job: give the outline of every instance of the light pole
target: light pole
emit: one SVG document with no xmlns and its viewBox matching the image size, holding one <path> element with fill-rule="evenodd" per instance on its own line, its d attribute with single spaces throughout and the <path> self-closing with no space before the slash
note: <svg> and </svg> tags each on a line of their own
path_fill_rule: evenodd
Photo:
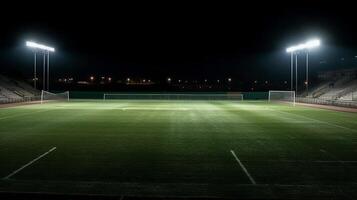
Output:
<svg viewBox="0 0 357 200">
<path fill-rule="evenodd" d="M 291 76 L 290 84 L 291 84 L 290 89 L 292 92 L 293 88 L 293 75 L 294 71 L 293 73 L 294 63 L 294 56 L 292 51 L 291 54 L 291 72 L 290 76 Z"/>
<path fill-rule="evenodd" d="M 34 85 L 35 89 L 37 87 L 36 84 L 37 79 L 36 64 L 37 64 L 36 60 L 37 56 L 37 52 L 41 52 L 43 55 L 43 90 L 46 90 L 46 84 L 47 86 L 47 90 L 49 90 L 49 56 L 50 52 L 55 52 L 55 48 L 51 47 L 41 44 L 31 41 L 27 41 L 26 44 L 27 47 L 35 49 L 35 53 L 34 58 L 35 59 L 34 64 Z M 47 71 L 46 68 L 46 56 L 47 58 Z M 46 70 L 47 72 L 47 80 L 46 77 Z M 39 51 L 36 51 L 37 50 Z"/>
<path fill-rule="evenodd" d="M 47 91 L 46 90 L 46 56 L 47 55 L 43 54 L 43 90 Z"/>
<path fill-rule="evenodd" d="M 298 89 L 298 53 L 295 53 L 295 92 L 297 95 Z"/>
<path fill-rule="evenodd" d="M 320 46 L 320 40 L 316 39 L 312 40 L 310 40 L 302 44 L 296 45 L 297 46 L 292 46 L 286 49 L 287 54 L 288 53 L 291 53 L 291 57 L 292 57 L 291 61 L 293 64 L 293 55 L 295 52 L 295 66 L 296 64 L 295 73 L 295 88 L 296 86 L 295 90 L 297 94 L 298 86 L 298 64 L 297 66 L 298 53 L 304 50 L 306 50 L 306 91 L 308 96 L 308 86 L 309 82 L 308 75 L 309 65 L 308 61 L 309 57 L 309 49 L 311 49 Z M 293 82 L 293 73 L 291 73 L 291 82 Z M 292 87 L 291 85 L 291 89 L 292 91 Z M 293 66 L 292 63 L 291 66 Z"/>
<path fill-rule="evenodd" d="M 47 89 L 49 92 L 49 88 L 50 74 L 50 70 L 49 65 L 50 65 L 49 61 L 50 57 L 48 50 L 47 53 Z"/>
<path fill-rule="evenodd" d="M 33 78 L 34 84 L 34 89 L 37 89 L 36 83 L 37 81 L 37 73 L 36 70 L 37 72 L 36 66 L 36 62 L 37 58 L 36 60 L 37 55 L 36 54 L 36 50 L 34 53 L 34 80 Z"/>
<path fill-rule="evenodd" d="M 309 56 L 309 52 L 307 49 L 306 54 L 306 96 L 310 95 L 309 94 L 309 75 L 308 77 L 309 73 L 309 61 L 308 63 Z"/>
</svg>

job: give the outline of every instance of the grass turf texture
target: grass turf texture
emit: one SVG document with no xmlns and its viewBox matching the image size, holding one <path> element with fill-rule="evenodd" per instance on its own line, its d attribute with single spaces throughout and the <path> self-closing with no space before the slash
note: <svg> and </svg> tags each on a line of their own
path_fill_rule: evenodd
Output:
<svg viewBox="0 0 357 200">
<path fill-rule="evenodd" d="M 0 191 L 95 194 L 141 196 L 235 197 L 254 198 L 323 198 L 338 197 L 357 198 L 357 114 L 339 112 L 299 106 L 293 107 L 286 104 L 275 104 L 259 101 L 147 101 L 113 100 L 107 101 L 75 100 L 70 102 L 57 102 L 0 109 L 0 177 L 4 177 L 54 147 L 58 148 L 6 180 L 0 180 Z M 253 184 L 232 154 L 232 149 L 257 184 Z"/>
</svg>

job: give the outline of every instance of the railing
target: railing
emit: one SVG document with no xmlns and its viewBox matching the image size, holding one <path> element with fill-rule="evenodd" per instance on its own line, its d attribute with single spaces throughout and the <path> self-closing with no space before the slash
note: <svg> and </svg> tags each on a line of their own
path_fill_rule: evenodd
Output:
<svg viewBox="0 0 357 200">
<path fill-rule="evenodd" d="M 296 102 L 304 103 L 315 104 L 326 105 L 339 106 L 344 107 L 357 108 L 357 101 L 353 101 L 339 100 L 329 99 L 315 98 L 297 97 L 296 100 Z"/>
<path fill-rule="evenodd" d="M 15 98 L 4 98 L 0 99 L 0 104 L 18 103 L 26 102 L 37 101 L 41 99 L 41 97 L 39 96 L 33 96 L 31 97 Z"/>
</svg>

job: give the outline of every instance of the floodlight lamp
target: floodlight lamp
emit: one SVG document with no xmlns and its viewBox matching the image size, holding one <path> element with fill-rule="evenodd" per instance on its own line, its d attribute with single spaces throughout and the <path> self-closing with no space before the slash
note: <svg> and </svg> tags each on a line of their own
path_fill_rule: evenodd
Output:
<svg viewBox="0 0 357 200">
<path fill-rule="evenodd" d="M 38 49 L 50 52 L 55 52 L 55 49 L 52 47 L 47 46 L 45 45 L 30 41 L 27 41 L 26 44 L 27 47 Z"/>
<path fill-rule="evenodd" d="M 292 53 L 296 51 L 307 49 L 310 49 L 320 46 L 320 40 L 316 39 L 312 40 L 310 40 L 305 43 L 294 46 L 292 46 L 286 49 L 287 54 L 288 53 Z"/>
<path fill-rule="evenodd" d="M 316 39 L 312 40 L 311 40 L 305 43 L 305 48 L 309 49 L 312 48 L 318 47 L 320 44 L 320 40 Z"/>
</svg>

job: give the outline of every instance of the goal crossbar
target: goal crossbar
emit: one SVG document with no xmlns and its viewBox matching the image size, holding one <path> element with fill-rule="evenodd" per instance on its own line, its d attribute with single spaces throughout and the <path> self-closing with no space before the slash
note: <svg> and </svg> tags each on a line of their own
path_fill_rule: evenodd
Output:
<svg viewBox="0 0 357 200">
<path fill-rule="evenodd" d="M 42 90 L 41 93 L 41 104 L 46 101 L 69 101 L 69 91 L 64 92 L 60 93 L 53 93 L 46 91 Z"/>
<path fill-rule="evenodd" d="M 269 91 L 268 100 L 270 102 L 275 101 L 277 102 L 292 103 L 295 107 L 296 103 L 296 96 L 295 91 L 291 91 L 275 90 L 271 90 Z"/>
</svg>

